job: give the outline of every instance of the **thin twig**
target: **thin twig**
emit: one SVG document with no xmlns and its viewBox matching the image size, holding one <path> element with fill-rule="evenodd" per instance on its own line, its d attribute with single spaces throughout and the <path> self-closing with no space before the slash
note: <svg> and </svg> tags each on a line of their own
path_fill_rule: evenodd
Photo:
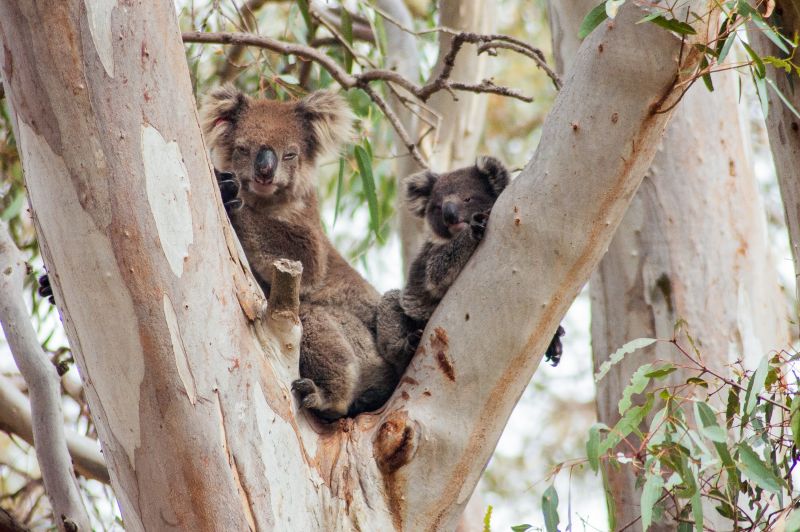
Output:
<svg viewBox="0 0 800 532">
<path fill-rule="evenodd" d="M 189 43 L 210 43 L 239 46 L 252 46 L 314 62 L 323 67 L 343 89 L 359 88 L 364 90 L 385 115 L 415 160 L 424 167 L 428 166 L 418 149 L 419 141 L 414 141 L 405 129 L 396 113 L 392 111 L 384 98 L 369 85 L 373 82 L 380 81 L 388 84 L 393 93 L 397 94 L 396 87 L 401 88 L 424 104 L 434 94 L 443 90 L 450 92 L 455 91 L 496 94 L 529 102 L 534 100 L 513 89 L 495 84 L 492 80 L 486 79 L 479 83 L 464 83 L 450 80 L 457 54 L 465 43 L 483 45 L 479 52 L 502 47 L 534 59 L 542 69 L 544 64 L 542 52 L 519 40 L 503 35 L 485 35 L 468 32 L 455 32 L 449 50 L 444 59 L 442 71 L 431 81 L 421 86 L 392 70 L 372 68 L 357 74 L 350 74 L 336 61 L 321 51 L 309 46 L 283 42 L 269 37 L 235 32 L 184 32 L 183 41 Z M 559 87 L 561 80 L 547 67 L 545 71 Z M 334 37 L 342 43 L 343 38 L 333 30 Z M 403 105 L 410 106 L 405 100 Z"/>
<path fill-rule="evenodd" d="M 673 343 L 679 351 L 695 365 L 703 373 L 707 373 L 719 379 L 729 386 L 736 388 L 741 391 L 747 391 L 747 387 L 741 385 L 732 380 L 728 379 L 696 360 L 675 340 L 671 340 L 670 343 Z M 761 400 L 769 403 L 789 413 L 790 409 L 784 405 L 770 399 L 759 394 L 756 394 L 756 397 Z"/>
<path fill-rule="evenodd" d="M 488 52 L 500 48 L 512 50 L 533 59 L 537 66 L 546 72 L 553 82 L 556 89 L 560 90 L 563 85 L 559 77 L 549 66 L 546 62 L 541 51 L 535 48 L 533 52 L 529 47 L 522 47 L 516 44 L 508 42 L 492 42 L 479 46 L 478 53 Z"/>
</svg>

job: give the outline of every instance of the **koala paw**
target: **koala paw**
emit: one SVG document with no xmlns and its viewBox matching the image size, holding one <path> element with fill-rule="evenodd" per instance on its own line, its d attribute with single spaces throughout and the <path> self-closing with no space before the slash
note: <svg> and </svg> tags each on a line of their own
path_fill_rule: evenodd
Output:
<svg viewBox="0 0 800 532">
<path fill-rule="evenodd" d="M 479 212 L 473 214 L 470 221 L 470 228 L 473 239 L 480 241 L 484 236 L 489 216 L 488 212 Z"/>
<path fill-rule="evenodd" d="M 55 305 L 55 301 L 54 297 L 50 283 L 48 274 L 43 274 L 38 280 L 39 287 L 37 291 L 40 296 L 47 299 L 51 304 Z"/>
<path fill-rule="evenodd" d="M 424 331 L 421 329 L 417 329 L 407 335 L 406 340 L 410 349 L 415 352 L 420 343 Z"/>
<path fill-rule="evenodd" d="M 560 324 L 545 354 L 545 360 L 551 363 L 553 367 L 557 366 L 559 364 L 563 349 L 560 337 L 565 335 L 565 330 Z"/>
<path fill-rule="evenodd" d="M 240 188 L 240 183 L 233 173 L 221 172 L 215 168 L 214 170 L 218 185 L 226 212 L 230 213 L 241 208 L 242 204 L 242 200 L 238 196 Z"/>
<path fill-rule="evenodd" d="M 315 383 L 310 379 L 306 378 L 302 378 L 292 382 L 292 391 L 297 394 L 302 407 L 308 409 L 315 409 L 320 407 L 322 403 L 322 399 Z"/>
</svg>

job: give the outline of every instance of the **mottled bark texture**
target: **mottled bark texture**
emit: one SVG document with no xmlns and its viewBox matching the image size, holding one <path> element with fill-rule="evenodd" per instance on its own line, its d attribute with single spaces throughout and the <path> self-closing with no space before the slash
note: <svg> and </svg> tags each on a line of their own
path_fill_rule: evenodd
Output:
<svg viewBox="0 0 800 532">
<path fill-rule="evenodd" d="M 675 100 L 680 40 L 653 25 L 635 25 L 642 13 L 632 5 L 624 7 L 615 26 L 603 25 L 584 43 L 543 130 L 541 144 L 531 162 L 496 202 L 485 239 L 432 318 L 418 354 L 383 411 L 320 427 L 298 410 L 289 389 L 300 328 L 273 326 L 216 197 L 215 183 L 201 138 L 174 9 L 170 1 L 0 1 L 0 31 L 3 47 L 2 70 L 43 250 L 128 530 L 449 530 L 455 526 L 515 404 L 537 366 L 564 312 L 598 263 L 650 163 L 670 113 L 653 112 Z"/>
</svg>

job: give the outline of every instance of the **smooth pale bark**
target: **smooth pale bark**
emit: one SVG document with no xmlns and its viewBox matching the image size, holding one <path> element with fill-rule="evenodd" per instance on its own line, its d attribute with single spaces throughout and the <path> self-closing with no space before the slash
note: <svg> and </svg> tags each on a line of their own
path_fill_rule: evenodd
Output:
<svg viewBox="0 0 800 532">
<path fill-rule="evenodd" d="M 684 319 L 708 366 L 719 371 L 738 358 L 759 358 L 772 349 L 783 347 L 788 340 L 786 307 L 777 283 L 777 273 L 766 242 L 766 223 L 752 166 L 746 128 L 738 110 L 736 78 L 731 74 L 714 76 L 716 91 L 710 94 L 700 82 L 692 87 L 679 105 L 646 176 L 591 282 L 592 316 L 592 344 L 595 367 L 599 367 L 612 352 L 630 340 L 643 337 L 671 338 L 677 321 Z M 659 360 L 685 364 L 681 354 L 669 344 L 660 343 L 624 358 L 597 385 L 598 420 L 612 426 L 619 420 L 618 402 L 633 372 L 644 363 Z M 588 1 L 551 2 L 551 17 L 558 68 L 569 71 L 578 42 L 578 25 L 594 4 Z M 616 509 L 617 526 L 641 531 L 640 489 L 636 489 L 633 469 L 609 467 L 606 472 Z M 682 370 L 669 377 L 670 384 L 683 383 L 688 375 Z M 675 530 L 674 522 L 651 525 L 651 530 Z M 685 326 L 679 340 L 688 347 Z"/>
<path fill-rule="evenodd" d="M 787 227 L 789 232 L 797 284 L 797 294 L 800 295 L 800 119 L 781 99 L 770 86 L 767 91 L 769 106 L 769 110 L 766 122 L 770 145 L 781 191 Z M 777 27 L 781 33 L 790 37 L 800 31 L 800 0 L 778 0 L 775 5 L 775 16 L 771 17 L 769 22 Z M 796 111 L 800 111 L 800 77 L 795 70 L 788 74 L 783 70 L 776 70 L 773 66 L 767 65 L 767 78 L 773 81 L 785 98 L 789 101 Z M 761 56 L 782 57 L 786 56 L 761 31 L 751 26 L 748 30 L 748 37 L 755 51 Z"/>
<path fill-rule="evenodd" d="M 55 522 L 60 531 L 71 530 L 75 526 L 85 530 L 89 528 L 89 519 L 82 502 L 71 462 L 64 431 L 59 378 L 55 368 L 41 348 L 23 297 L 23 287 L 27 269 L 24 256 L 12 239 L 5 221 L 0 219 L 0 263 L 3 269 L 0 273 L 0 323 L 15 362 L 27 384 L 30 398 L 33 440 L 46 491 L 50 500 Z"/>
<path fill-rule="evenodd" d="M 298 327 L 264 311 L 214 191 L 215 185 L 200 134 L 173 5 L 165 0 L 117 6 L 115 2 L 1 2 L 0 9 L 4 75 L 34 212 L 48 265 L 128 530 L 452 530 L 490 455 L 513 408 L 537 366 L 559 320 L 602 256 L 653 155 L 670 113 L 653 112 L 674 100 L 680 40 L 655 26 L 633 24 L 643 13 L 631 5 L 623 8 L 616 26 L 604 25 L 586 41 L 546 123 L 539 151 L 496 203 L 486 239 L 433 316 L 419 352 L 384 411 L 321 427 L 297 411 L 288 386 L 297 371 Z"/>
</svg>

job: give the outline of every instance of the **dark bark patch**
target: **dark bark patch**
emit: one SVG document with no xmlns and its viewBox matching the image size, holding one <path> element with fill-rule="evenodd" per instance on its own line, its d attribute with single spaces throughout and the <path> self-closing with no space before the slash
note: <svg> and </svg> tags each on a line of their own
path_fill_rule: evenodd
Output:
<svg viewBox="0 0 800 532">
<path fill-rule="evenodd" d="M 455 382 L 455 373 L 453 365 L 447 354 L 449 346 L 449 341 L 445 330 L 438 326 L 431 337 L 431 346 L 436 354 L 436 360 L 439 367 L 448 379 Z"/>
<path fill-rule="evenodd" d="M 386 475 L 391 475 L 403 466 L 410 462 L 417 448 L 417 441 L 416 432 L 409 422 L 406 411 L 398 411 L 390 414 L 379 430 L 373 446 L 374 455 L 380 470 Z"/>
<path fill-rule="evenodd" d="M 395 529 L 399 530 L 403 529 L 404 500 L 403 496 L 405 489 L 406 479 L 398 469 L 410 462 L 416 452 L 418 441 L 417 432 L 409 422 L 406 411 L 395 411 L 390 414 L 380 428 L 373 444 L 373 453 L 380 471 L 383 473 L 384 493 L 392 518 Z"/>
</svg>

